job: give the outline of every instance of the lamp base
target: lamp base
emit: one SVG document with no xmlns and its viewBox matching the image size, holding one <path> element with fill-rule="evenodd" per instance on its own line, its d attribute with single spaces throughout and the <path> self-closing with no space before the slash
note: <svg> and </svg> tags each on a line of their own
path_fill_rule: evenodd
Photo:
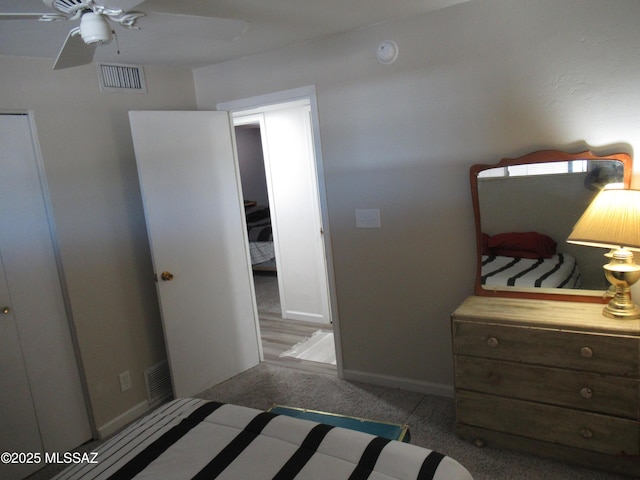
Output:
<svg viewBox="0 0 640 480">
<path fill-rule="evenodd" d="M 611 318 L 618 319 L 631 320 L 640 318 L 640 308 L 631 299 L 630 286 L 637 282 L 640 278 L 640 267 L 633 262 L 633 255 L 629 250 L 621 248 L 614 251 L 609 264 L 603 266 L 607 280 L 615 287 L 615 294 L 603 310 L 603 315 Z"/>
<path fill-rule="evenodd" d="M 610 318 L 626 320 L 640 319 L 640 307 L 630 300 L 630 296 L 619 296 L 616 294 L 612 300 L 603 308 L 603 315 Z"/>
</svg>

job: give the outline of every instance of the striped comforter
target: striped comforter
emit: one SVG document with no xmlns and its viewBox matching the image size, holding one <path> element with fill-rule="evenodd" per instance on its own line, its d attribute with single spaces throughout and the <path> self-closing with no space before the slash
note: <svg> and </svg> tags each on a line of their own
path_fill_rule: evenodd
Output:
<svg viewBox="0 0 640 480">
<path fill-rule="evenodd" d="M 252 265 L 257 265 L 275 259 L 272 228 L 269 208 L 261 206 L 246 208 L 247 229 L 250 249 L 251 261 Z"/>
<path fill-rule="evenodd" d="M 465 468 L 451 458 L 424 448 L 355 431 L 234 405 L 195 399 L 178 399 L 165 405 L 132 425 L 105 443 L 98 450 L 97 463 L 73 465 L 58 475 L 54 480 L 125 479 L 209 479 L 213 478 L 246 480 L 277 479 L 363 479 L 382 480 L 401 479 L 472 480 L 471 476 Z"/>
<path fill-rule="evenodd" d="M 483 256 L 481 267 L 481 284 L 487 287 L 505 286 L 520 287 L 534 287 L 582 289 L 582 282 L 580 272 L 575 258 L 568 254 L 564 253 L 555 255 L 548 259 L 531 259 L 515 257 L 495 256 Z"/>
</svg>

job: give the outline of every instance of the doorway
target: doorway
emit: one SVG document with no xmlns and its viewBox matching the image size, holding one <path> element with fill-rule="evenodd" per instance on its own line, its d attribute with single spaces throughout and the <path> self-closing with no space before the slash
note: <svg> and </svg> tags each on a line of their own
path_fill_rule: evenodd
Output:
<svg viewBox="0 0 640 480">
<path fill-rule="evenodd" d="M 310 107 L 300 120 L 307 125 L 307 142 L 315 151 L 316 165 L 312 175 L 316 186 L 315 200 L 320 206 L 319 243 L 324 249 L 323 264 L 326 268 L 323 282 L 328 293 L 336 356 L 336 371 L 342 377 L 342 364 L 328 220 L 323 180 L 315 91 L 309 87 L 296 92 L 272 96 L 270 101 L 262 98 L 230 104 L 222 111 L 130 111 L 129 117 L 154 269 L 158 277 L 157 289 L 173 387 L 176 396 L 191 396 L 258 364 L 263 358 L 249 250 L 234 131 L 229 110 L 235 112 L 305 98 Z M 297 263 L 288 262 L 278 266 L 278 279 L 286 276 Z"/>
<path fill-rule="evenodd" d="M 255 295 L 264 360 L 307 370 L 320 370 L 324 372 L 336 372 L 334 327 L 335 323 L 330 306 L 330 285 L 323 224 L 317 159 L 314 142 L 310 99 L 298 99 L 281 102 L 265 102 L 264 98 L 251 108 L 237 109 L 227 105 L 218 107 L 232 110 L 241 182 L 244 199 Z M 306 344 L 313 353 L 309 354 L 303 350 Z"/>
</svg>

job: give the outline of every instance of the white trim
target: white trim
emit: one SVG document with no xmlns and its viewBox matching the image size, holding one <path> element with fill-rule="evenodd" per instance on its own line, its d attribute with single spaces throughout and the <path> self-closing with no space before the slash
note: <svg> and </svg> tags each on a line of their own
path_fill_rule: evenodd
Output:
<svg viewBox="0 0 640 480">
<path fill-rule="evenodd" d="M 43 201 L 48 222 L 49 233 L 57 268 L 62 297 L 75 358 L 84 400 L 89 428 L 93 437 L 97 434 L 93 407 L 90 401 L 90 396 L 85 366 L 80 351 L 80 346 L 72 310 L 70 296 L 60 250 L 57 231 L 43 157 L 35 122 L 35 111 L 30 109 L 26 113 L 31 129 L 36 160 L 36 164 Z"/>
<path fill-rule="evenodd" d="M 229 111 L 235 113 L 242 111 L 243 114 L 248 113 L 258 113 L 258 111 L 264 111 L 265 106 L 282 103 L 289 103 L 296 100 L 300 100 L 309 99 L 313 105 L 316 101 L 316 90 L 314 85 L 294 89 L 266 94 L 247 98 L 217 103 L 215 109 L 220 110 Z"/>
<path fill-rule="evenodd" d="M 375 374 L 372 373 L 345 369 L 343 372 L 343 379 L 387 387 L 396 388 L 414 392 L 433 395 L 450 398 L 454 398 L 454 389 L 453 385 L 435 383 L 415 380 L 399 377 Z"/>
<path fill-rule="evenodd" d="M 98 438 L 103 439 L 107 438 L 132 422 L 136 420 L 151 410 L 151 408 L 147 401 L 143 401 L 127 411 L 98 428 Z"/>
<path fill-rule="evenodd" d="M 26 117 L 29 127 L 40 191 L 47 221 L 47 227 L 57 270 L 59 284 L 66 317 L 66 324 L 68 328 L 74 355 L 75 363 L 74 367 L 78 373 L 85 409 L 85 419 L 92 438 L 96 437 L 97 431 L 93 409 L 91 405 L 86 373 L 80 352 L 78 337 L 71 308 L 71 303 L 59 246 L 55 220 L 47 178 L 46 171 L 35 120 L 35 109 L 0 109 L 0 115 L 20 115 Z"/>
<path fill-rule="evenodd" d="M 256 335 L 255 340 L 257 348 L 258 358 L 259 362 L 264 361 L 264 353 L 260 330 L 259 320 L 259 316 L 257 308 L 255 288 L 251 259 L 250 248 L 248 240 L 248 232 L 246 223 L 243 219 L 242 223 L 243 235 L 245 246 L 246 270 L 247 278 L 250 289 L 251 298 L 254 299 L 252 311 L 254 322 L 254 330 Z M 238 205 L 240 218 L 245 218 L 245 210 L 242 204 L 243 198 L 241 174 L 237 149 L 237 143 L 235 134 L 234 121 L 232 115 L 228 113 L 229 128 L 232 142 L 234 159 L 234 167 L 237 191 L 240 201 Z"/>
<path fill-rule="evenodd" d="M 316 173 L 325 251 L 327 278 L 331 320 L 333 324 L 334 336 L 336 349 L 337 371 L 338 377 L 343 378 L 342 355 L 338 308 L 333 259 L 325 179 L 323 163 L 317 98 L 315 85 L 311 85 L 242 99 L 216 103 L 216 109 L 231 112 L 234 119 L 262 111 L 268 106 L 277 104 L 288 103 L 299 100 L 308 100 L 310 105 L 316 165 Z"/>
<path fill-rule="evenodd" d="M 264 131 L 264 124 L 263 115 L 257 113 L 243 117 L 241 121 L 233 117 L 230 111 L 229 113 L 230 125 L 232 125 L 231 131 L 235 153 L 236 177 L 237 184 L 242 198 L 242 183 L 238 156 L 237 151 L 237 145 L 235 131 L 235 126 L 242 125 L 258 125 L 262 134 Z M 251 259 L 250 247 L 248 239 L 248 232 L 246 223 L 243 222 L 243 227 L 245 242 L 245 249 L 248 269 L 247 272 L 250 278 L 249 284 L 251 291 L 251 295 L 254 300 L 256 299 L 255 284 L 253 278 Z M 259 314 L 257 308 L 257 302 L 254 301 L 253 310 L 254 322 L 257 335 L 256 340 L 260 362 L 264 362 L 264 351 L 260 331 L 260 323 Z M 264 145 L 264 139 L 262 141 Z"/>
</svg>

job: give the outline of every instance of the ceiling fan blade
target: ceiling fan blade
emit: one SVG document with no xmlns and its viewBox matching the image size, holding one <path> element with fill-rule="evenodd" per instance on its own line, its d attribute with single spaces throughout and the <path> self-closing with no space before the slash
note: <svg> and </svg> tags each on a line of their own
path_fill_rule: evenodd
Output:
<svg viewBox="0 0 640 480">
<path fill-rule="evenodd" d="M 95 53 L 96 45 L 89 45 L 85 44 L 81 36 L 77 33 L 77 29 L 72 29 L 69 33 L 62 48 L 59 53 L 54 65 L 53 69 L 56 70 L 88 64 L 92 62 Z"/>
<path fill-rule="evenodd" d="M 144 0 L 104 0 L 96 2 L 107 7 L 111 9 L 120 9 L 126 11 L 132 10 L 140 4 L 144 2 Z"/>
<path fill-rule="evenodd" d="M 0 20 L 15 20 L 36 19 L 40 19 L 44 16 L 50 14 L 46 13 L 0 13 Z"/>
<path fill-rule="evenodd" d="M 230 41 L 242 35 L 249 25 L 249 23 L 243 20 L 201 16 L 152 12 L 137 20 L 137 25 L 143 30 L 162 34 L 200 38 L 207 38 Z"/>
</svg>

